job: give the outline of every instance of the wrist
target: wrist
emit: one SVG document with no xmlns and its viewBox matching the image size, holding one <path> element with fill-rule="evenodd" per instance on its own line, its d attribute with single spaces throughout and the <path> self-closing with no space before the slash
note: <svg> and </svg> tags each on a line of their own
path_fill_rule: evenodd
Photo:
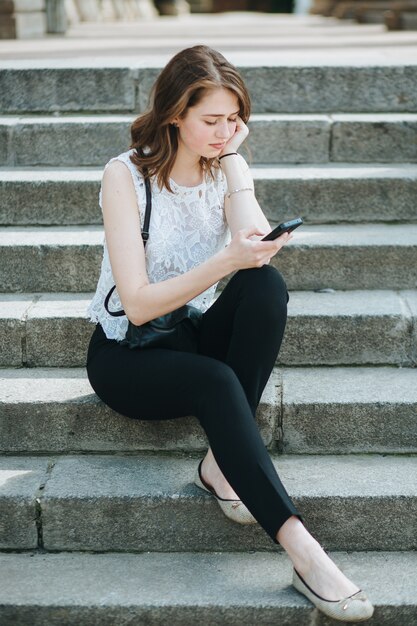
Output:
<svg viewBox="0 0 417 626">
<path fill-rule="evenodd" d="M 232 255 L 230 249 L 230 244 L 227 246 L 218 253 L 218 257 L 221 264 L 222 272 L 223 276 L 227 276 L 229 274 L 233 272 L 238 268 Z"/>
<path fill-rule="evenodd" d="M 231 148 L 228 149 L 221 153 L 218 157 L 219 162 L 223 161 L 221 160 L 224 159 L 230 159 L 235 156 L 238 156 L 238 153 Z"/>
</svg>

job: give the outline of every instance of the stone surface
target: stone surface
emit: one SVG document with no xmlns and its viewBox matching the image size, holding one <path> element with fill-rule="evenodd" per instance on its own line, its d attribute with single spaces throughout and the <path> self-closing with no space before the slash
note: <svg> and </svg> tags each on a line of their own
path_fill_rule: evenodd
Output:
<svg viewBox="0 0 417 626">
<path fill-rule="evenodd" d="M 1 347 L 0 356 L 0 366 L 21 366 L 25 356 L 26 345 L 25 320 L 28 312 L 34 300 L 33 296 L 26 294 L 24 295 L 0 294 L 0 343 Z"/>
<path fill-rule="evenodd" d="M 288 325 L 279 357 L 282 363 L 292 365 L 351 365 L 392 364 L 408 366 L 416 363 L 416 347 L 411 313 L 397 293 L 387 291 L 352 291 L 330 293 L 290 292 Z M 32 367 L 85 367 L 88 343 L 95 326 L 87 320 L 86 311 L 93 294 L 38 294 L 28 315 L 25 345 L 26 349 L 24 363 Z M 0 302 L 7 302 L 8 319 L 19 320 L 13 314 L 15 296 L 0 295 Z M 0 333 L 7 333 L 6 319 L 0 317 Z M 10 365 L 6 352 L 3 365 Z M 21 298 L 32 298 L 27 295 Z"/>
<path fill-rule="evenodd" d="M 357 452 L 412 453 L 417 452 L 417 370 L 412 368 L 296 368 L 283 370 L 283 412 L 282 416 L 283 450 L 287 453 L 351 454 Z"/>
<path fill-rule="evenodd" d="M 149 421 L 130 419 L 111 410 L 96 396 L 89 383 L 84 369 L 50 369 L 28 368 L 15 370 L 0 370 L 0 450 L 7 453 L 93 451 L 181 450 L 207 450 L 208 444 L 204 432 L 196 418 L 189 417 L 172 420 Z M 280 371 L 274 370 L 262 396 L 258 411 L 258 423 L 264 442 L 268 445 L 273 441 L 281 405 Z"/>
<path fill-rule="evenodd" d="M 289 290 L 339 289 L 414 289 L 417 285 L 417 225 L 401 225 L 363 224 L 359 225 L 341 225 L 303 226 L 297 230 L 291 243 L 272 259 L 271 263 L 283 272 Z M 0 287 L 3 292 L 18 291 L 64 291 L 74 292 L 95 290 L 101 265 L 104 237 L 103 230 L 100 226 L 44 227 L 7 227 L 0 229 L 0 246 L 3 262 L 0 271 Z"/>
<path fill-rule="evenodd" d="M 416 221 L 417 165 L 350 165 L 332 164 L 318 166 L 290 165 L 261 167 L 255 166 L 252 170 L 258 200 L 270 221 L 282 221 L 300 213 L 307 223 Z M 21 225 L 98 224 L 103 222 L 97 199 L 104 165 L 99 169 L 29 169 L 0 170 L 0 225 Z"/>
<path fill-rule="evenodd" d="M 282 221 L 300 213 L 307 222 L 312 223 L 402 221 L 416 221 L 417 169 L 415 165 L 372 165 L 331 164 L 327 165 L 264 167 L 254 167 L 253 173 L 257 198 L 268 219 Z"/>
<path fill-rule="evenodd" d="M 417 363 L 417 295 L 415 291 L 407 290 L 409 291 L 400 292 L 400 296 L 402 299 L 405 308 L 407 312 L 409 312 L 411 319 L 412 330 L 411 347 L 410 349 L 414 362 Z"/>
<path fill-rule="evenodd" d="M 385 163 L 417 161 L 417 114 L 340 114 L 328 115 L 252 114 L 249 124 L 250 132 L 247 142 L 249 148 L 248 159 L 252 164 L 309 163 L 319 164 L 331 161 L 353 163 L 358 162 Z M 135 117 L 131 115 L 100 115 L 74 116 L 57 117 L 33 116 L 0 118 L 0 133 L 8 132 L 10 145 L 7 163 L 11 166 L 58 166 L 62 167 L 103 166 L 112 157 L 127 149 L 130 143 L 130 126 Z M 69 133 L 72 139 L 70 151 L 67 144 Z M 244 144 L 240 151 L 245 155 Z"/>
<path fill-rule="evenodd" d="M 97 226 L 71 227 L 52 227 L 48 229 L 42 229 L 29 227 L 17 228 L 10 227 L 0 231 L 0 247 L 3 261 L 0 272 L 0 289 L 5 292 L 12 291 L 20 292 L 25 291 L 87 291 L 95 289 L 100 271 L 103 249 L 104 234 L 102 228 Z"/>
<path fill-rule="evenodd" d="M 279 357 L 280 363 L 292 365 L 311 365 L 396 364 L 409 365 L 414 363 L 411 345 L 411 335 L 412 331 L 410 315 L 397 294 L 387 291 L 352 291 L 327 293 L 295 292 L 290 293 L 289 312 L 287 327 Z"/>
<path fill-rule="evenodd" d="M 26 326 L 26 364 L 30 367 L 34 366 L 49 367 L 64 367 L 85 366 L 88 344 L 93 331 L 94 327 L 85 317 L 86 309 L 91 298 L 86 294 L 79 294 L 74 297 L 69 294 L 47 294 L 40 297 L 28 314 Z"/>
<path fill-rule="evenodd" d="M 341 225 L 303 226 L 294 233 L 293 241 L 271 260 L 272 264 L 284 273 L 289 290 L 313 290 L 327 288 L 343 290 L 356 289 L 382 289 L 413 288 L 417 287 L 417 225 L 362 224 L 362 225 Z"/>
<path fill-rule="evenodd" d="M 104 166 L 109 159 L 128 149 L 130 142 L 130 124 L 132 120 L 125 117 L 115 115 L 114 117 L 102 117 L 98 118 L 89 116 L 83 117 L 29 118 L 20 120 L 13 128 L 9 127 L 13 134 L 13 141 L 9 158 L 10 165 L 21 167 L 32 166 L 75 167 L 95 165 Z M 69 135 L 71 139 L 71 145 L 67 144 Z"/>
<path fill-rule="evenodd" d="M 292 588 L 290 560 L 284 555 L 254 552 L 248 555 L 239 553 L 217 554 L 198 553 L 174 554 L 0 554 L 0 573 L 4 573 L 0 596 L 0 618 L 4 626 L 43 626 L 47 623 L 56 626 L 90 625 L 112 626 L 125 623 L 162 625 L 193 626 L 197 623 L 240 626 L 244 624 L 303 626 L 326 623 L 307 600 Z M 373 622 L 385 626 L 395 626 L 399 623 L 411 625 L 417 621 L 417 608 L 415 598 L 415 582 L 417 575 L 417 554 L 410 552 L 376 552 L 354 553 L 332 552 L 331 557 L 347 575 L 365 590 L 375 607 Z"/>
<path fill-rule="evenodd" d="M 154 453 L 147 455 L 143 453 L 132 456 L 84 456 L 57 457 L 41 499 L 43 537 L 45 548 L 51 550 L 182 551 L 204 550 L 208 551 L 276 550 L 276 545 L 258 525 L 241 526 L 226 518 L 213 497 L 194 485 L 193 477 L 199 460 L 188 455 L 182 458 Z M 417 457 L 405 457 L 372 455 L 330 456 L 303 456 L 274 457 L 274 462 L 288 492 L 298 507 L 310 531 L 330 549 L 371 550 L 416 550 L 417 525 L 417 487 L 415 480 Z"/>
<path fill-rule="evenodd" d="M 417 116 L 412 114 L 396 115 L 386 115 L 369 114 L 361 116 L 356 119 L 348 115 L 333 115 L 331 155 L 331 161 L 352 162 L 415 162 L 417 158 Z"/>
<path fill-rule="evenodd" d="M 327 162 L 329 158 L 329 150 L 331 131 L 330 119 L 326 116 L 314 115 L 253 115 L 249 123 L 250 132 L 247 142 L 250 152 L 252 163 L 307 163 L 311 162 L 318 163 Z M 243 156 L 245 151 L 243 146 L 241 150 Z"/>
<path fill-rule="evenodd" d="M 334 67 L 330 66 L 310 67 L 272 67 L 265 63 L 264 67 L 246 67 L 241 70 L 252 96 L 254 112 L 322 112 L 326 111 L 367 112 L 375 112 L 416 111 L 417 93 L 415 72 L 417 68 L 412 66 L 399 68 L 391 67 Z M 371 83 L 374 89 L 368 88 Z"/>
<path fill-rule="evenodd" d="M 46 481 L 48 464 L 47 459 L 24 457 L 7 457 L 0 457 L 0 549 L 29 549 L 36 548 L 38 544 L 38 533 L 37 529 L 38 509 L 36 499 L 39 495 L 39 487 Z"/>
<path fill-rule="evenodd" d="M 380 64 L 374 67 L 347 64 L 316 66 L 305 61 L 299 65 L 275 64 L 272 59 L 270 65 L 263 63 L 252 66 L 238 63 L 238 68 L 245 80 L 251 94 L 254 113 L 367 112 L 417 112 L 417 64 L 404 67 L 386 64 Z M 79 63 L 80 67 L 70 67 L 51 61 L 32 63 L 12 62 L 0 70 L 0 106 L 3 113 L 66 111 L 143 111 L 147 107 L 150 90 L 164 63 L 157 61 L 144 67 L 135 58 L 124 63 L 121 58 L 119 66 L 112 60 L 108 60 L 107 67 L 96 67 L 94 62 Z M 138 89 L 135 103 L 135 91 L 136 79 L 138 79 Z M 369 83 L 374 87 L 370 92 Z"/>
<path fill-rule="evenodd" d="M 33 68 L 11 69 L 0 69 L 0 110 L 4 113 L 27 112 L 82 111 L 127 111 L 134 110 L 134 101 L 135 85 L 134 76 L 129 68 L 114 68 L 110 67 L 90 68 L 62 67 L 58 69 L 52 66 L 37 70 Z"/>
<path fill-rule="evenodd" d="M 98 203 L 100 183 L 103 170 L 67 170 L 63 169 L 47 170 L 15 170 L 0 170 L 0 224 L 5 225 L 26 225 L 93 224 L 102 222 L 101 212 Z"/>
</svg>

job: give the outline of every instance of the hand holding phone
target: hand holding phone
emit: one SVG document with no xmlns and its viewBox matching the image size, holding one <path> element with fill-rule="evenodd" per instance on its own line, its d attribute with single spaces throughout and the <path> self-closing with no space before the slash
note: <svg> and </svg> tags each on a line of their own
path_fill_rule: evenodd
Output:
<svg viewBox="0 0 417 626">
<path fill-rule="evenodd" d="M 280 224 L 267 235 L 260 240 L 263 241 L 268 241 L 273 240 L 283 234 L 287 232 L 291 232 L 304 223 L 301 217 L 298 217 Z"/>
</svg>

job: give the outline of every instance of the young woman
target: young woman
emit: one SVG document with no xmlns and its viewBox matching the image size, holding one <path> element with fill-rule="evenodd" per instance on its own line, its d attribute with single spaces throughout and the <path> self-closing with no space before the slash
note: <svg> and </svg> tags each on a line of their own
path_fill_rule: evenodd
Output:
<svg viewBox="0 0 417 626">
<path fill-rule="evenodd" d="M 293 585 L 325 613 L 343 621 L 360 621 L 371 617 L 374 609 L 365 594 L 340 571 L 308 531 L 277 474 L 255 422 L 256 410 L 278 354 L 285 329 L 288 297 L 285 281 L 269 262 L 292 237 L 286 233 L 273 241 L 260 241 L 271 229 L 255 197 L 252 176 L 244 159 L 236 152 L 249 133 L 250 98 L 240 74 L 221 54 L 206 46 L 194 46 L 175 55 L 160 74 L 153 88 L 150 109 L 132 123 L 132 149 L 112 159 L 105 168 L 100 196 L 105 232 L 103 263 L 95 297 L 89 307 L 90 320 L 97 323 L 88 349 L 87 370 L 91 385 L 101 399 L 114 410 L 130 418 L 148 420 L 196 415 L 208 438 L 211 447 L 196 470 L 195 484 L 213 494 L 226 515 L 238 523 L 259 523 L 275 543 L 281 544 L 294 564 Z M 202 311 L 195 352 L 160 348 L 132 349 L 122 344 L 130 320 L 136 327 L 189 303 Z M 145 175 L 151 181 L 152 211 L 146 249 L 141 238 L 146 205 Z M 219 280 L 235 272 L 215 302 L 214 293 Z M 108 307 L 104 306 L 106 295 L 116 285 Z M 124 310 L 126 314 L 116 318 L 106 311 Z"/>
</svg>

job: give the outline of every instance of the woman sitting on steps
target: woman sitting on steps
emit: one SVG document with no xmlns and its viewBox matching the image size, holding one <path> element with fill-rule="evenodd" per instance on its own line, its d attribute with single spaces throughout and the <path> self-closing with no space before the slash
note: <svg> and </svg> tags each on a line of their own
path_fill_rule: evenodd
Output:
<svg viewBox="0 0 417 626">
<path fill-rule="evenodd" d="M 280 480 L 258 430 L 255 415 L 262 394 L 278 355 L 286 323 L 288 293 L 282 276 L 269 262 L 291 238 L 287 233 L 272 241 L 259 241 L 272 230 L 255 197 L 252 176 L 244 159 L 236 152 L 249 133 L 250 98 L 240 74 L 221 54 L 206 46 L 196 46 L 177 53 L 161 72 L 153 88 L 151 108 L 132 123 L 132 149 L 110 160 L 105 169 L 100 197 L 105 231 L 104 255 L 97 291 L 89 307 L 90 320 L 97 323 L 88 348 L 87 370 L 90 383 L 99 397 L 114 410 L 133 419 L 150 420 L 171 419 L 189 415 L 197 416 L 211 446 L 196 471 L 195 483 L 215 496 L 225 515 L 241 524 L 258 522 L 274 542 L 282 545 L 293 564 L 293 585 L 327 615 L 346 621 L 360 621 L 370 618 L 374 609 L 364 593 L 340 571 L 308 530 Z M 188 304 L 201 312 L 194 348 L 172 349 L 157 347 L 130 349 L 125 340 L 128 325 L 140 326 Z M 152 211 L 146 248 L 140 239 L 147 205 L 147 186 L 150 182 Z M 215 302 L 214 294 L 218 281 L 235 272 Z"/>
</svg>

